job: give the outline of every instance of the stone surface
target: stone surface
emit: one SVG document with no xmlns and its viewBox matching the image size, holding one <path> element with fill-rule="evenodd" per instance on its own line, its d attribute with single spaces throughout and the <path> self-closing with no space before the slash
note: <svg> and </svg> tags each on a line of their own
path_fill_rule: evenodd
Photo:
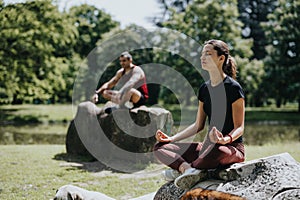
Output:
<svg viewBox="0 0 300 200">
<path fill-rule="evenodd" d="M 270 199 L 300 199 L 300 164 L 296 161 L 287 153 L 285 153 L 254 160 L 243 163 L 235 164 L 226 169 L 216 172 L 221 174 L 227 180 L 222 180 L 212 179 L 205 181 L 199 183 L 191 189 L 200 188 L 214 190 L 226 193 L 234 194 L 247 199 L 263 200 Z M 155 195 L 154 200 L 167 200 L 180 199 L 180 197 L 184 195 L 185 191 L 175 187 L 172 181 L 162 186 Z"/>
<path fill-rule="evenodd" d="M 78 111 L 75 119 L 71 121 L 66 138 L 66 149 L 68 154 L 90 157 L 94 157 L 86 148 L 81 139 L 82 135 L 78 135 L 78 130 L 87 135 L 87 137 L 91 138 L 98 133 L 94 131 L 93 127 L 96 125 L 92 123 L 93 118 L 97 117 L 98 122 L 106 137 L 118 148 L 131 152 L 140 153 L 151 152 L 156 140 L 154 136 L 157 129 L 160 129 L 167 132 L 169 131 L 173 125 L 173 120 L 170 112 L 162 108 L 153 107 L 149 108 L 145 106 L 130 110 L 126 109 L 118 109 L 114 110 L 109 114 L 103 113 L 96 115 L 95 113 L 101 110 L 94 104 L 90 102 L 84 102 L 78 105 Z M 104 109 L 114 105 L 109 104 L 104 105 Z M 76 126 L 79 122 L 80 120 L 80 127 Z"/>
<path fill-rule="evenodd" d="M 83 156 L 89 159 L 94 159 L 94 158 L 86 148 L 82 142 L 81 141 L 75 126 L 74 120 L 72 120 L 68 128 L 66 138 L 66 148 L 67 154 L 69 154 L 79 156 Z"/>
</svg>

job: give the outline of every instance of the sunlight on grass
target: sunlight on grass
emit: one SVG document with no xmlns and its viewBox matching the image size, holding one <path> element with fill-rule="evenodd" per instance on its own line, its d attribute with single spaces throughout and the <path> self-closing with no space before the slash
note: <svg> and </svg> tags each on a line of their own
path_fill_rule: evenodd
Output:
<svg viewBox="0 0 300 200">
<path fill-rule="evenodd" d="M 57 189 L 62 186 L 68 184 L 72 184 L 90 190 L 98 191 L 118 199 L 125 197 L 131 198 L 147 194 L 155 191 L 164 183 L 160 176 L 135 178 L 118 178 L 124 173 L 113 173 L 107 176 L 101 177 L 97 176 L 93 173 L 75 166 L 63 160 L 55 160 L 54 156 L 65 152 L 65 145 L 0 145 L 0 157 L 1 161 L 0 170 L 0 183 L 1 199 L 49 199 L 53 198 Z M 152 170 L 155 166 L 151 166 Z"/>
<path fill-rule="evenodd" d="M 71 104 L 67 104 L 45 105 L 38 105 L 26 104 L 24 105 L 1 105 L 0 108 L 3 114 L 5 111 L 7 115 L 18 116 L 30 116 L 35 117 L 39 119 L 39 121 L 50 121 L 57 122 L 68 121 L 74 118 L 76 108 L 73 112 L 73 108 Z"/>
<path fill-rule="evenodd" d="M 65 153 L 65 145 L 0 145 L 0 157 L 1 161 L 0 170 L 0 195 L 1 199 L 50 199 L 54 197 L 56 190 L 60 187 L 67 184 L 72 184 L 86 189 L 100 192 L 117 199 L 127 199 L 144 195 L 158 190 L 165 182 L 158 173 L 165 167 L 157 164 L 150 164 L 144 171 L 158 171 L 157 175 L 149 177 L 145 176 L 136 176 L 132 174 L 118 173 L 115 172 L 104 175 L 100 172 L 91 172 L 82 168 L 77 164 L 63 160 L 53 159 L 60 154 Z M 281 153 L 287 152 L 298 161 L 300 161 L 300 150 L 299 148 L 300 142 L 293 143 L 259 146 L 246 146 L 246 150 L 247 160 L 250 160 L 265 157 Z"/>
<path fill-rule="evenodd" d="M 90 190 L 98 191 L 117 199 L 128 199 L 154 192 L 158 189 L 165 183 L 159 175 L 155 175 L 150 177 L 138 177 L 131 174 L 118 173 L 112 172 L 105 176 L 102 172 L 92 172 L 78 166 L 78 162 L 75 164 L 62 159 L 58 159 L 58 155 L 65 154 L 65 145 L 0 145 L 0 157 L 1 161 L 0 170 L 0 199 L 50 199 L 54 197 L 56 189 L 67 184 L 72 184 Z M 289 120 L 297 124 L 293 125 L 277 125 L 281 127 L 277 140 L 275 132 L 276 125 L 269 124 L 254 124 L 253 127 L 246 127 L 245 136 L 245 141 L 248 144 L 264 144 L 262 145 L 246 145 L 246 157 L 247 161 L 282 153 L 287 152 L 299 162 L 300 160 L 300 147 L 298 126 L 300 118 L 296 105 L 287 105 L 285 108 L 278 109 L 271 106 L 267 108 L 247 108 L 246 119 L 251 120 Z M 0 108 L 0 121 L 6 127 L 0 127 L 6 136 L 16 137 L 15 135 L 7 133 L 17 132 L 21 134 L 30 133 L 31 135 L 38 134 L 45 138 L 47 134 L 57 134 L 63 138 L 67 131 L 67 125 L 73 118 L 75 113 L 71 105 L 2 105 Z M 186 112 L 191 114 L 181 119 L 181 111 L 179 107 L 173 105 L 169 107 L 175 120 L 182 120 L 186 122 L 194 122 L 196 111 L 196 107 L 187 107 L 183 108 Z M 155 171 L 159 173 L 164 166 L 152 163 L 148 165 L 145 171 Z M 32 127 L 26 122 L 36 122 L 37 119 L 40 123 L 36 127 Z M 14 124 L 15 120 L 23 120 L 22 127 Z M 194 139 L 201 141 L 204 139 L 198 136 Z M 256 131 L 255 135 L 249 133 Z M 207 125 L 206 128 L 203 132 L 207 132 Z M 286 131 L 290 135 L 284 134 Z M 283 139 L 287 142 L 282 143 Z"/>
<path fill-rule="evenodd" d="M 251 160 L 259 158 L 266 157 L 273 155 L 287 152 L 288 153 L 296 160 L 299 162 L 300 162 L 300 142 L 290 142 L 292 143 L 287 143 L 279 144 L 281 143 L 273 144 L 266 144 L 262 146 L 258 146 L 254 145 L 253 146 L 247 145 L 245 146 L 246 156 L 246 160 Z"/>
</svg>

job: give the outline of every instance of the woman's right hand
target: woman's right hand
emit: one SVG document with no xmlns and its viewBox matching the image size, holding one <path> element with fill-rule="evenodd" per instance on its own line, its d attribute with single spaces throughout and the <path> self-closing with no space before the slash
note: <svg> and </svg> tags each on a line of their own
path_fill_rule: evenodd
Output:
<svg viewBox="0 0 300 200">
<path fill-rule="evenodd" d="M 171 137 L 170 137 L 164 133 L 160 130 L 157 130 L 157 131 L 155 136 L 158 142 L 171 142 Z"/>
<path fill-rule="evenodd" d="M 213 127 L 209 133 L 209 138 L 211 142 L 221 144 L 226 144 L 225 140 L 222 133 L 215 127 Z"/>
</svg>

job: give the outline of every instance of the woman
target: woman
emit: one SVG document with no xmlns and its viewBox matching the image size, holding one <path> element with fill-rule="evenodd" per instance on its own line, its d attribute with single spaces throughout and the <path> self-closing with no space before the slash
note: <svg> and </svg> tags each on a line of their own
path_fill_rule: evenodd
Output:
<svg viewBox="0 0 300 200">
<path fill-rule="evenodd" d="M 202 68 L 209 73 L 210 80 L 204 83 L 200 87 L 198 97 L 199 101 L 198 110 L 195 123 L 171 137 L 159 130 L 156 134 L 157 143 L 154 148 L 154 153 L 157 159 L 173 169 L 162 172 L 168 181 L 174 180 L 175 185 L 183 189 L 188 189 L 204 178 L 206 169 L 212 169 L 231 164 L 244 161 L 244 147 L 242 141 L 242 137 L 244 130 L 244 115 L 245 111 L 244 94 L 241 86 L 236 80 L 236 66 L 234 60 L 229 53 L 229 48 L 227 44 L 220 40 L 208 40 L 204 45 L 200 59 Z M 179 143 L 178 141 L 188 138 L 203 130 L 205 125 L 206 117 L 208 117 L 209 127 L 208 135 L 203 143 Z"/>
</svg>

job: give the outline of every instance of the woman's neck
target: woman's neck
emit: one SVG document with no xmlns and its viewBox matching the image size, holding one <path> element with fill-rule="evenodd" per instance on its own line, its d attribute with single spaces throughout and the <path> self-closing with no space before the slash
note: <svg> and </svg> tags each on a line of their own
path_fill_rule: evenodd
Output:
<svg viewBox="0 0 300 200">
<path fill-rule="evenodd" d="M 223 83 L 223 81 L 226 76 L 226 74 L 222 72 L 223 73 L 213 73 L 209 74 L 210 76 L 211 86 L 215 86 L 221 83 L 222 81 Z"/>
</svg>

